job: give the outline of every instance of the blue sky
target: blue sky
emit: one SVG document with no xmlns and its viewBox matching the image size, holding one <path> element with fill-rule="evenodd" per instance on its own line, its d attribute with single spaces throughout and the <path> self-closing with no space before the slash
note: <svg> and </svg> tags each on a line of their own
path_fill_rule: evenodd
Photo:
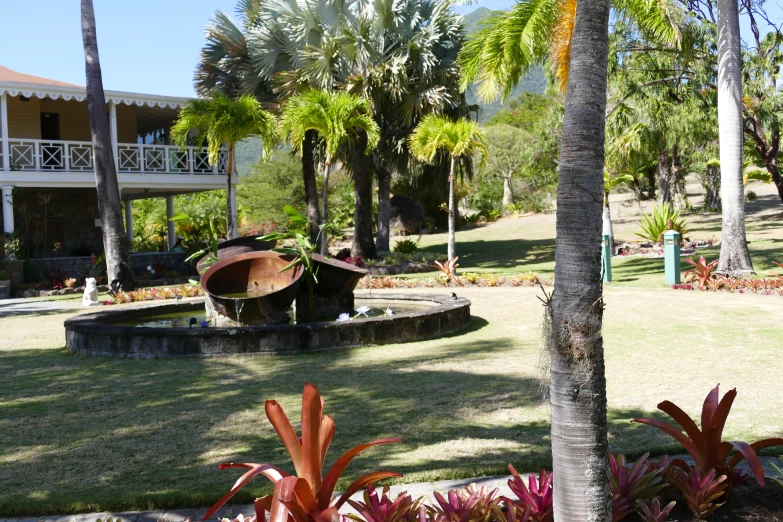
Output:
<svg viewBox="0 0 783 522">
<path fill-rule="evenodd" d="M 94 0 L 98 31 L 99 48 L 105 89 L 178 96 L 193 96 L 192 78 L 200 49 L 204 42 L 204 27 L 217 9 L 233 14 L 237 0 L 135 0 L 128 2 L 113 0 Z M 84 85 L 84 66 L 80 24 L 80 2 L 76 0 L 35 0 L 35 15 L 31 10 L 29 1 L 3 2 L 3 28 L 0 32 L 0 65 L 22 72 L 76 84 Z M 484 0 L 456 8 L 461 13 L 471 12 L 482 5 L 492 9 L 506 9 L 514 0 Z M 768 0 L 767 7 L 772 16 L 779 21 L 783 20 L 782 0 Z"/>
</svg>

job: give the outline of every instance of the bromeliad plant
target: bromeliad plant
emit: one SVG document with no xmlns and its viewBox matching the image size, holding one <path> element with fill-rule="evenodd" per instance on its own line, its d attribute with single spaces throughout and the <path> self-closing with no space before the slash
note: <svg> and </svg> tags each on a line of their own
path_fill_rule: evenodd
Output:
<svg viewBox="0 0 783 522">
<path fill-rule="evenodd" d="M 758 450 L 774 446 L 783 446 L 783 438 L 769 438 L 751 444 L 741 441 L 723 441 L 722 437 L 726 421 L 737 393 L 735 388 L 729 391 L 719 401 L 719 384 L 707 396 L 704 402 L 701 415 L 701 430 L 696 424 L 683 410 L 670 401 L 662 401 L 657 408 L 670 416 L 679 425 L 680 429 L 670 424 L 653 419 L 645 418 L 635 419 L 631 421 L 649 425 L 658 428 L 674 438 L 692 457 L 702 477 L 706 478 L 711 470 L 716 470 L 719 475 L 725 475 L 728 490 L 743 480 L 743 475 L 735 468 L 743 459 L 748 463 L 751 473 L 761 487 L 765 485 L 763 468 L 756 454 Z M 680 459 L 673 459 L 672 464 L 688 471 L 691 467 Z M 730 456 L 735 448 L 738 452 Z"/>
<path fill-rule="evenodd" d="M 633 512 L 638 502 L 647 502 L 658 496 L 663 488 L 667 485 L 663 478 L 665 467 L 649 466 L 647 460 L 649 453 L 645 453 L 629 470 L 624 454 L 615 455 L 609 454 L 610 472 L 610 489 L 612 497 L 612 522 L 617 522 L 623 519 Z"/>
<path fill-rule="evenodd" d="M 450 282 L 452 278 L 456 275 L 456 270 L 459 265 L 457 262 L 460 256 L 456 256 L 443 263 L 438 261 L 434 261 L 433 268 L 439 269 L 446 280 L 446 282 Z"/>
<path fill-rule="evenodd" d="M 714 277 L 713 272 L 719 263 L 718 259 L 707 263 L 704 257 L 700 256 L 698 263 L 690 259 L 686 259 L 685 261 L 695 267 L 694 270 L 689 270 L 685 272 L 685 280 L 691 282 L 698 282 L 699 289 L 704 289 L 708 282 Z"/>
<path fill-rule="evenodd" d="M 296 522 L 325 522 L 338 520 L 338 511 L 354 493 L 379 480 L 402 476 L 394 472 L 384 471 L 369 473 L 353 481 L 339 498 L 331 498 L 338 480 L 350 462 L 361 453 L 374 446 L 399 442 L 398 438 L 379 439 L 353 448 L 338 458 L 324 477 L 323 469 L 327 453 L 335 433 L 335 424 L 331 416 L 323 416 L 323 402 L 316 387 L 307 382 L 302 395 L 302 430 L 301 437 L 295 432 L 289 419 L 276 401 L 267 399 L 265 406 L 266 415 L 290 455 L 296 474 L 291 475 L 271 464 L 245 463 L 228 463 L 220 465 L 220 469 L 247 468 L 247 472 L 239 478 L 230 491 L 205 513 L 203 520 L 208 520 L 239 491 L 258 475 L 262 475 L 274 483 L 274 494 L 256 499 L 254 503 L 257 521 L 266 520 L 266 511 L 270 513 L 269 522 L 286 522 L 291 518 Z"/>
<path fill-rule="evenodd" d="M 364 493 L 364 502 L 348 500 L 349 504 L 358 512 L 360 516 L 349 514 L 347 517 L 357 522 L 416 522 L 423 500 L 420 498 L 415 501 L 405 492 L 399 494 L 394 501 L 389 496 L 389 486 L 384 486 L 380 499 L 375 486 L 371 484 L 366 489 Z"/>
<path fill-rule="evenodd" d="M 508 483 L 509 488 L 517 496 L 517 500 L 504 498 L 510 510 L 512 505 L 517 505 L 523 509 L 530 508 L 529 518 L 531 522 L 553 522 L 554 518 L 553 511 L 553 474 L 544 469 L 540 470 L 538 478 L 533 475 L 529 476 L 527 487 L 514 467 L 510 463 L 508 468 L 512 476 Z"/>
<path fill-rule="evenodd" d="M 637 511 L 644 522 L 666 522 L 670 512 L 672 511 L 676 504 L 674 500 L 662 508 L 658 498 L 652 500 L 649 506 L 640 500 L 637 501 Z"/>
<path fill-rule="evenodd" d="M 681 492 L 684 501 L 694 515 L 700 519 L 705 518 L 722 506 L 726 502 L 717 502 L 724 499 L 731 482 L 726 475 L 717 475 L 715 470 L 711 469 L 704 474 L 697 468 L 687 471 L 677 468 L 674 472 L 671 479 L 676 488 Z"/>
</svg>

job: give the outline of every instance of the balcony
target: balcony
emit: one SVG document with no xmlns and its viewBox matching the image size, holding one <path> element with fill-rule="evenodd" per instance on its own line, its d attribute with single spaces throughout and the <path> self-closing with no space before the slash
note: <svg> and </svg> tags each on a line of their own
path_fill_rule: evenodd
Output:
<svg viewBox="0 0 783 522">
<path fill-rule="evenodd" d="M 217 165 L 210 166 L 206 147 L 187 147 L 183 149 L 177 146 L 169 145 L 120 143 L 113 147 L 118 174 L 169 174 L 224 175 L 226 171 L 227 154 L 225 150 L 221 150 Z M 8 147 L 11 171 L 50 172 L 90 172 L 94 170 L 93 150 L 90 142 L 55 140 L 21 139 L 8 138 Z M 0 171 L 5 167 L 5 160 L 0 152 Z"/>
</svg>

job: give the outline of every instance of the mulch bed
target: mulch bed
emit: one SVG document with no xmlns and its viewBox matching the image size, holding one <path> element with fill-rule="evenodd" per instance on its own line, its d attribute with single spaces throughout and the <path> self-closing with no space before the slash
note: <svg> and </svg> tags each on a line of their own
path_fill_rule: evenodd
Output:
<svg viewBox="0 0 783 522">
<path fill-rule="evenodd" d="M 755 484 L 744 484 L 735 488 L 729 496 L 726 504 L 719 508 L 708 520 L 712 522 L 783 522 L 783 489 L 770 483 L 764 488 L 760 488 Z M 691 514 L 684 502 L 680 499 L 668 520 L 683 522 L 695 522 L 699 520 Z"/>
</svg>

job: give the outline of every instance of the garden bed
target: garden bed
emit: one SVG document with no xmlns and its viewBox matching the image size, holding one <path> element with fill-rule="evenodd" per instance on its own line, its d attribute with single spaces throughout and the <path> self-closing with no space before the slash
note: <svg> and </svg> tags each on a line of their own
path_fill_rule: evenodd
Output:
<svg viewBox="0 0 783 522">
<path fill-rule="evenodd" d="M 779 488 L 769 483 L 765 488 L 760 488 L 753 482 L 736 487 L 729 496 L 725 505 L 720 508 L 708 519 L 712 522 L 783 522 L 783 488 Z M 701 519 L 696 518 L 688 510 L 684 502 L 679 500 L 668 520 L 676 520 L 680 522 L 701 522 Z M 634 520 L 630 516 L 628 520 Z"/>
</svg>

